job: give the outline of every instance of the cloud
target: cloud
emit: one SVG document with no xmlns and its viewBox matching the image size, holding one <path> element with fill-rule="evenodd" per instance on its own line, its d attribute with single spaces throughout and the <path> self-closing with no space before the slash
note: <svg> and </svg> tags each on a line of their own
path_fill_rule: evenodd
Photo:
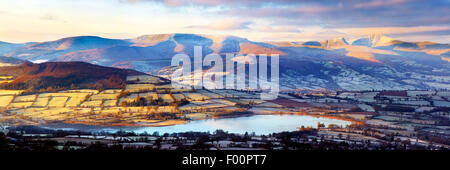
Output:
<svg viewBox="0 0 450 170">
<path fill-rule="evenodd" d="M 252 24 L 250 23 L 252 22 L 236 19 L 232 19 L 228 18 L 230 19 L 224 19 L 215 21 L 207 25 L 201 25 L 187 26 L 186 28 L 208 29 L 211 30 L 231 30 L 248 29 L 248 25 Z"/>
<path fill-rule="evenodd" d="M 450 1 L 444 0 L 429 1 L 415 0 L 325 0 L 318 1 L 310 0 L 280 0 L 276 1 L 268 0 L 248 0 L 244 1 L 240 0 L 127 0 L 131 3 L 146 2 L 162 3 L 169 7 L 198 6 L 202 6 L 206 8 L 219 8 L 221 11 L 214 11 L 214 15 L 221 15 L 227 17 L 237 17 L 244 18 L 248 20 L 257 19 L 270 19 L 302 26 L 309 25 L 319 25 L 330 28 L 351 27 L 409 26 L 440 25 L 450 23 L 450 15 L 448 17 Z"/>
<path fill-rule="evenodd" d="M 41 16 L 40 19 L 43 20 L 56 20 L 56 17 L 52 15 L 48 14 L 47 15 Z"/>
<path fill-rule="evenodd" d="M 0 19 L 2 23 L 15 22 L 5 27 L 14 30 L 36 25 L 40 30 L 56 32 L 90 33 L 95 32 L 129 32 L 135 34 L 184 32 L 193 33 L 216 34 L 216 33 L 238 35 L 242 37 L 260 39 L 267 37 L 273 40 L 281 39 L 285 40 L 310 39 L 330 39 L 344 34 L 359 35 L 380 32 L 385 34 L 405 37 L 409 36 L 413 37 L 426 36 L 438 39 L 440 35 L 448 36 L 450 23 L 450 1 L 444 0 L 425 1 L 421 0 L 286 0 L 148 0 L 118 0 L 114 3 L 107 1 L 97 1 L 93 2 L 86 0 L 73 2 L 61 1 L 43 0 L 35 3 L 10 3 L 11 8 L 0 9 Z M 68 10 L 60 10 L 69 5 L 79 7 Z M 42 4 L 54 4 L 47 6 L 44 12 Z M 30 11 L 20 10 L 22 6 Z M 116 35 L 122 37 L 127 35 Z"/>
<path fill-rule="evenodd" d="M 333 39 L 339 37 L 350 37 L 351 35 L 341 32 L 334 30 L 324 30 L 320 31 L 308 31 L 302 32 L 298 34 L 295 34 L 295 38 L 300 41 L 315 41 Z"/>
<path fill-rule="evenodd" d="M 221 17 L 225 17 L 240 18 L 238 22 L 231 20 L 221 20 L 205 25 L 188 26 L 184 28 L 191 28 L 215 30 L 240 30 L 244 29 L 250 32 L 256 32 L 286 37 L 286 39 L 290 36 L 294 39 L 327 39 L 339 36 L 357 35 L 370 34 L 380 32 L 388 35 L 415 36 L 426 34 L 429 36 L 447 35 L 448 31 L 444 27 L 450 26 L 450 7 L 450 1 L 446 0 L 425 1 L 421 0 L 323 0 L 319 1 L 315 0 L 248 0 L 244 1 L 240 0 L 129 0 L 130 3 L 149 2 L 160 3 L 169 8 L 177 9 L 184 7 L 200 6 L 199 10 L 204 10 L 205 15 Z M 312 31 L 302 29 L 309 27 L 318 27 L 324 29 Z M 270 23 L 265 25 L 260 22 L 265 23 Z M 210 11 L 207 9 L 215 9 Z"/>
<path fill-rule="evenodd" d="M 275 2 L 272 0 L 127 0 L 128 3 L 130 3 L 134 4 L 140 2 L 154 2 L 161 3 L 165 4 L 169 6 L 185 6 L 189 5 L 206 6 L 218 6 L 239 7 L 237 8 L 246 7 L 259 7 L 268 4 L 288 5 L 293 4 L 298 4 L 302 2 L 312 1 L 314 0 L 305 0 L 301 1 L 295 0 L 278 0 Z"/>
<path fill-rule="evenodd" d="M 296 26 L 287 26 L 279 25 L 281 26 L 273 25 L 263 25 L 261 26 L 255 27 L 256 30 L 263 32 L 284 32 L 299 33 L 301 32 L 299 28 Z"/>
<path fill-rule="evenodd" d="M 376 33 L 390 35 L 412 35 L 423 34 L 427 34 L 429 35 L 438 33 L 441 34 L 450 34 L 450 26 L 419 26 L 415 27 L 383 27 L 361 28 L 345 28 L 340 31 L 345 32 L 349 34 L 356 35 L 366 35 Z"/>
<path fill-rule="evenodd" d="M 385 7 L 395 5 L 400 5 L 409 1 L 407 0 L 373 0 L 371 1 L 359 3 L 357 3 L 352 7 L 357 8 L 374 8 Z"/>
<path fill-rule="evenodd" d="M 301 4 L 296 3 L 289 6 L 282 6 L 276 5 L 245 9 L 237 8 L 228 8 L 221 12 L 226 15 L 236 16 L 256 19 L 261 18 L 267 18 L 297 25 L 322 25 L 329 28 L 350 27 L 368 27 L 391 26 L 410 26 L 433 25 L 440 25 L 450 23 L 450 15 L 449 1 L 419 1 L 393 0 L 391 1 L 333 1 L 335 2 L 324 1 L 312 2 Z"/>
</svg>

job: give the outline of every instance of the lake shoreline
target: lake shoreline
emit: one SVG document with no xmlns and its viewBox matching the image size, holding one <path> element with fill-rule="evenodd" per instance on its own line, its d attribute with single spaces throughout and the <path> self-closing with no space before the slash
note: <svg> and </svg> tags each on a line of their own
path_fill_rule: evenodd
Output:
<svg viewBox="0 0 450 170">
<path fill-rule="evenodd" d="M 155 132 L 172 134 L 173 133 L 196 132 L 213 132 L 219 129 L 231 132 L 229 133 L 243 134 L 246 132 L 255 132 L 258 134 L 267 134 L 276 133 L 284 131 L 290 131 L 288 132 L 296 131 L 302 126 L 315 128 L 320 123 L 326 126 L 333 124 L 339 126 L 345 127 L 353 124 L 353 122 L 344 120 L 331 119 L 324 116 L 299 114 L 275 114 L 259 113 L 257 114 L 246 114 L 245 116 L 231 117 L 212 118 L 201 120 L 197 120 L 181 122 L 176 122 L 173 124 L 166 122 L 165 126 L 124 126 L 102 125 L 75 124 L 73 123 L 54 122 L 47 124 L 42 124 L 37 126 L 45 129 L 69 131 L 78 131 L 90 133 L 103 133 L 101 132 L 113 133 L 120 131 L 133 132 L 138 134 L 146 132 Z"/>
</svg>

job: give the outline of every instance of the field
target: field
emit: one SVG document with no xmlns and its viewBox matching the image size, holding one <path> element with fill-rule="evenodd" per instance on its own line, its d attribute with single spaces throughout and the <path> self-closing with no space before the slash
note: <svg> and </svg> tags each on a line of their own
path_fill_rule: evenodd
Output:
<svg viewBox="0 0 450 170">
<path fill-rule="evenodd" d="M 127 101 L 125 102 L 130 102 L 135 100 L 139 97 L 150 98 L 155 100 L 158 99 L 158 94 L 154 92 L 148 92 L 144 93 L 132 93 L 131 95 L 124 97 L 120 98 L 118 104 L 120 105 L 121 103 Z"/>
<path fill-rule="evenodd" d="M 228 100 L 222 99 L 211 99 L 210 101 L 217 103 L 223 104 L 231 106 L 233 106 L 237 103 Z"/>
<path fill-rule="evenodd" d="M 9 105 L 14 98 L 14 96 L 0 96 L 0 107 L 5 107 Z"/>
<path fill-rule="evenodd" d="M 97 90 L 85 89 L 82 89 L 78 90 L 71 90 L 61 91 L 61 93 L 85 93 L 96 94 L 100 92 Z"/>
<path fill-rule="evenodd" d="M 188 92 L 192 92 L 193 90 L 189 88 L 181 89 L 173 88 L 175 89 L 171 89 L 170 92 L 175 93 Z"/>
<path fill-rule="evenodd" d="M 257 105 L 255 106 L 262 107 L 268 107 L 277 108 L 284 107 L 281 105 L 270 102 L 265 102 Z"/>
<path fill-rule="evenodd" d="M 112 107 L 117 106 L 117 100 L 105 100 L 103 104 L 103 106 L 108 107 Z"/>
<path fill-rule="evenodd" d="M 74 107 L 79 106 L 81 102 L 82 102 L 86 99 L 87 95 L 88 94 L 84 95 L 79 94 L 81 95 L 74 95 L 70 96 L 70 97 L 66 104 L 66 107 Z"/>
<path fill-rule="evenodd" d="M 44 107 L 47 106 L 48 103 L 50 98 L 48 97 L 40 97 L 38 98 L 37 98 L 35 102 L 34 102 L 32 106 L 40 107 Z"/>
<path fill-rule="evenodd" d="M 188 99 L 192 101 L 205 100 L 209 99 L 211 98 L 200 93 L 183 93 Z"/>
<path fill-rule="evenodd" d="M 16 103 L 11 103 L 10 102 L 9 107 L 16 108 L 25 108 L 29 107 L 34 103 L 32 102 L 18 102 Z"/>
<path fill-rule="evenodd" d="M 4 96 L 5 94 L 5 96 L 12 95 L 18 95 L 22 93 L 24 91 L 22 90 L 0 90 L 0 96 Z"/>
<path fill-rule="evenodd" d="M 0 80 L 9 80 L 13 78 L 13 76 L 0 76 Z"/>
<path fill-rule="evenodd" d="M 131 93 L 135 92 L 146 91 L 151 91 L 155 89 L 155 85 L 153 84 L 127 84 L 125 90 L 126 91 L 133 92 Z"/>
<path fill-rule="evenodd" d="M 34 102 L 36 99 L 37 95 L 27 95 L 25 96 L 17 96 L 14 100 L 14 102 Z"/>
<path fill-rule="evenodd" d="M 104 90 L 101 92 L 99 93 L 104 94 L 112 94 L 119 93 L 123 91 L 122 89 L 107 89 L 109 90 Z"/>
<path fill-rule="evenodd" d="M 214 99 L 224 98 L 224 96 L 214 93 L 208 92 L 202 92 L 202 94 L 211 98 Z"/>
<path fill-rule="evenodd" d="M 156 87 L 156 89 L 174 89 L 172 85 L 173 84 L 166 84 L 162 85 L 158 85 L 154 87 Z"/>
<path fill-rule="evenodd" d="M 13 81 L 14 80 L 0 80 L 0 84 L 5 83 L 9 83 Z"/>
<path fill-rule="evenodd" d="M 102 103 L 102 100 L 95 100 L 91 101 L 87 101 L 81 104 L 80 106 L 83 107 L 100 107 Z"/>
<path fill-rule="evenodd" d="M 0 84 L 3 83 L 9 83 L 13 81 L 14 81 L 13 78 L 13 76 L 0 76 Z"/>
<path fill-rule="evenodd" d="M 127 84 L 124 89 L 114 89 L 96 90 L 90 89 L 66 90 L 55 92 L 46 92 L 24 95 L 19 95 L 24 91 L 18 90 L 0 90 L 0 107 L 7 107 L 12 115 L 16 119 L 26 120 L 28 122 L 42 123 L 50 121 L 61 121 L 69 123 L 121 125 L 154 126 L 161 126 L 177 124 L 187 122 L 181 119 L 181 115 L 174 115 L 181 112 L 178 106 L 143 106 L 117 107 L 122 101 L 133 101 L 142 96 L 148 100 L 153 99 L 159 99 L 168 104 L 186 99 L 192 102 L 192 106 L 196 109 L 215 109 L 234 105 L 235 103 L 227 100 L 221 95 L 204 90 L 197 92 L 191 88 L 179 89 L 174 89 L 171 84 L 164 80 L 150 76 L 138 76 L 136 77 L 129 77 L 128 80 L 139 84 Z M 168 113 L 167 115 L 160 113 Z"/>
<path fill-rule="evenodd" d="M 127 78 L 128 82 L 134 84 L 128 84 L 122 89 L 114 89 L 96 90 L 90 89 L 66 90 L 55 92 L 43 92 L 34 94 L 20 95 L 23 91 L 19 90 L 0 90 L 0 107 L 5 107 L 9 109 L 8 111 L 13 114 L 9 116 L 29 122 L 42 123 L 53 121 L 60 121 L 68 123 L 75 123 L 96 125 L 100 124 L 111 125 L 152 126 L 161 126 L 177 124 L 186 122 L 183 118 L 190 117 L 198 119 L 213 115 L 215 110 L 230 112 L 242 109 L 235 107 L 236 103 L 251 103 L 253 94 L 231 90 L 220 90 L 212 92 L 205 90 L 194 90 L 188 87 L 184 89 L 174 89 L 171 84 L 164 80 L 150 76 L 137 76 Z M 140 97 L 144 97 L 147 101 L 159 99 L 170 106 L 131 106 L 125 107 L 119 105 L 125 101 L 130 102 L 135 100 Z M 179 101 L 187 99 L 190 103 L 184 103 L 181 106 L 169 105 L 175 101 Z M 233 99 L 225 99 L 225 95 L 221 94 L 230 94 L 236 98 Z M 190 116 L 181 113 L 184 112 L 198 114 Z"/>
<path fill-rule="evenodd" d="M 163 101 L 167 103 L 171 103 L 174 102 L 174 98 L 169 94 L 159 94 L 159 96 Z"/>
<path fill-rule="evenodd" d="M 123 102 L 131 102 L 137 99 L 135 98 L 137 97 L 133 97 L 133 95 L 130 96 L 122 98 L 120 98 L 118 103 L 119 105 Z M 138 95 L 133 94 L 136 96 Z"/>
<path fill-rule="evenodd" d="M 160 78 L 152 76 L 144 75 L 139 75 L 137 76 L 129 76 L 127 77 L 127 81 L 135 81 L 140 83 L 144 83 L 155 84 L 162 82 L 162 80 Z"/>
<path fill-rule="evenodd" d="M 158 94 L 154 92 L 149 92 L 145 93 L 139 93 L 138 95 L 134 94 L 133 95 L 134 98 L 138 97 L 136 96 L 147 98 L 158 99 Z"/>
<path fill-rule="evenodd" d="M 61 96 L 57 96 L 59 97 L 52 97 L 50 101 L 49 102 L 48 106 L 51 107 L 64 107 L 69 97 Z"/>
<path fill-rule="evenodd" d="M 91 96 L 89 99 L 90 100 L 112 100 L 117 99 L 117 98 L 119 94 L 120 93 L 99 93 L 101 94 L 96 94 Z"/>
<path fill-rule="evenodd" d="M 95 94 L 94 90 L 90 92 L 86 90 L 82 91 L 61 92 L 57 93 L 45 93 L 39 94 L 35 104 L 33 105 L 36 106 L 44 106 L 48 105 L 44 102 L 49 99 L 42 99 L 45 98 L 56 98 L 56 100 L 55 101 L 51 100 L 49 105 L 47 106 L 58 107 L 65 107 L 63 106 L 70 107 L 74 107 L 78 106 L 81 102 L 85 100 L 87 96 L 91 94 Z M 58 103 L 53 103 L 55 102 L 60 102 Z M 57 101 L 57 100 L 61 100 L 62 101 Z M 64 105 L 63 103 L 64 100 Z"/>
<path fill-rule="evenodd" d="M 180 101 L 186 98 L 183 94 L 173 94 L 173 96 L 176 101 Z"/>
</svg>

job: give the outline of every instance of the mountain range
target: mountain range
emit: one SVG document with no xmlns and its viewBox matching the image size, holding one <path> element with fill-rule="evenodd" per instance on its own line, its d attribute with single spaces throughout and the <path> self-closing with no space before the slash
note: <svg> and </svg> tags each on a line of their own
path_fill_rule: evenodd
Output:
<svg viewBox="0 0 450 170">
<path fill-rule="evenodd" d="M 152 74 L 167 75 L 174 70 L 169 67 L 173 56 L 178 53 L 185 53 L 192 57 L 194 46 L 202 46 L 203 56 L 212 53 L 223 55 L 229 53 L 252 54 L 280 54 L 280 85 L 283 90 L 306 89 L 358 90 L 387 89 L 393 90 L 406 89 L 450 89 L 450 45 L 431 42 L 406 42 L 382 35 L 375 34 L 356 39 L 348 40 L 342 37 L 329 40 L 300 42 L 291 41 L 279 42 L 257 42 L 234 36 L 186 34 L 157 34 L 141 36 L 133 39 L 110 39 L 93 36 L 70 37 L 48 42 L 34 42 L 19 44 L 0 42 L 0 56 L 12 57 L 37 63 L 44 62 L 67 61 L 81 61 L 104 66 L 131 69 Z"/>
</svg>

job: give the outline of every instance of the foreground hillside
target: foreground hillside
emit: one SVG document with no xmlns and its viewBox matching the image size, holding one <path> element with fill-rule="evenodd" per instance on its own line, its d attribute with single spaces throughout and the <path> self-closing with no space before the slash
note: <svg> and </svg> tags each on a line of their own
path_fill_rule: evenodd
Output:
<svg viewBox="0 0 450 170">
<path fill-rule="evenodd" d="M 30 62 L 26 62 L 22 64 L 15 66 L 0 67 L 0 75 L 9 80 L 0 84 L 0 88 L 26 90 L 36 90 L 54 88 L 52 89 L 71 88 L 71 89 L 78 88 L 120 88 L 124 87 L 127 75 L 137 75 L 144 74 L 133 70 L 121 69 L 99 66 L 83 62 L 52 62 L 36 64 Z"/>
<path fill-rule="evenodd" d="M 342 38 L 320 41 L 298 42 L 256 42 L 243 38 L 232 36 L 200 35 L 192 34 L 158 34 L 156 35 L 147 35 L 132 39 L 121 40 L 107 39 L 99 37 L 87 36 L 66 38 L 54 41 L 24 44 L 20 47 L 11 48 L 7 51 L 3 51 L 3 55 L 31 61 L 81 61 L 112 67 L 132 69 L 148 73 L 157 73 L 164 76 L 170 74 L 171 69 L 164 68 L 170 65 L 172 57 L 178 53 L 185 53 L 193 57 L 194 46 L 201 46 L 203 56 L 212 53 L 217 53 L 223 56 L 228 53 L 239 54 L 280 54 L 280 81 L 282 89 L 328 89 L 337 90 L 341 89 L 350 90 L 379 90 L 394 89 L 398 90 L 413 89 L 450 89 L 450 48 L 449 44 L 441 44 L 430 42 L 407 42 L 381 35 L 372 35 L 352 40 Z"/>
</svg>

